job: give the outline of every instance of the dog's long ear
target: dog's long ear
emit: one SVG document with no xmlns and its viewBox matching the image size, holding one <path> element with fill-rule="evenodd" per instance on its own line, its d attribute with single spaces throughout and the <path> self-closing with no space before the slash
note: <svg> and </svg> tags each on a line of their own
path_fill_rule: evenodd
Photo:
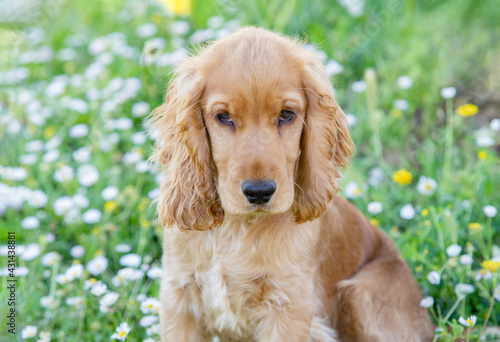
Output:
<svg viewBox="0 0 500 342">
<path fill-rule="evenodd" d="M 152 129 L 158 129 L 159 133 L 156 151 L 152 158 L 165 167 L 166 176 L 161 186 L 160 194 L 157 205 L 158 216 L 161 223 L 164 227 L 176 226 L 182 230 L 206 230 L 220 225 L 224 216 L 216 190 L 211 168 L 211 156 L 209 143 L 202 115 L 200 102 L 204 91 L 204 83 L 196 68 L 196 57 L 191 57 L 177 68 L 167 93 L 165 103 L 153 112 L 154 124 Z"/>
<path fill-rule="evenodd" d="M 354 146 L 349 133 L 346 117 L 338 105 L 333 94 L 333 89 L 324 67 L 315 55 L 310 55 L 303 71 L 303 85 L 305 89 L 308 105 L 305 124 L 301 139 L 301 151 L 296 172 L 296 180 L 295 199 L 293 210 L 297 222 L 304 222 L 319 217 L 326 209 L 338 189 L 338 182 L 341 176 L 341 168 L 345 168 L 348 164 L 348 160 L 354 150 Z"/>
</svg>

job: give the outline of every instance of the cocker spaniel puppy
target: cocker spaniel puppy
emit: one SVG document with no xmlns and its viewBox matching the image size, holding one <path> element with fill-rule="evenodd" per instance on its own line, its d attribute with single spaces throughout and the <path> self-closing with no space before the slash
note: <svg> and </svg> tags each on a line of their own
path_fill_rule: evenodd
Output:
<svg viewBox="0 0 500 342">
<path fill-rule="evenodd" d="M 425 309 L 420 307 L 421 293 L 410 271 L 391 240 L 374 226 L 350 203 L 336 195 L 341 169 L 346 167 L 353 148 L 345 117 L 334 98 L 331 84 L 319 57 L 295 41 L 261 29 L 247 27 L 212 45 L 184 61 L 177 69 L 163 105 L 154 112 L 155 126 L 160 132 L 155 159 L 164 166 L 166 175 L 158 202 L 158 216 L 164 228 L 164 274 L 161 286 L 161 311 L 162 341 L 177 342 L 210 341 L 212 336 L 219 336 L 222 341 L 316 342 L 349 341 L 407 342 L 432 340 L 433 326 Z"/>
</svg>

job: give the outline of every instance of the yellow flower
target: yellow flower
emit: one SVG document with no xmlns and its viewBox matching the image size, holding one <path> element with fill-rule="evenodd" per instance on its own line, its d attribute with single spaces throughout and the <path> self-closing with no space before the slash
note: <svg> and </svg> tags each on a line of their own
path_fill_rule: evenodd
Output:
<svg viewBox="0 0 500 342">
<path fill-rule="evenodd" d="M 474 231 L 482 230 L 481 229 L 481 224 L 477 222 L 470 222 L 468 226 L 469 230 Z"/>
<path fill-rule="evenodd" d="M 98 235 L 100 233 L 100 229 L 97 227 L 96 227 L 92 229 L 91 233 L 94 235 Z"/>
<path fill-rule="evenodd" d="M 145 228 L 149 228 L 151 226 L 151 222 L 147 220 L 141 220 L 141 223 L 140 221 L 141 226 Z"/>
<path fill-rule="evenodd" d="M 461 116 L 466 117 L 475 115 L 478 111 L 478 107 L 472 104 L 466 104 L 459 107 L 458 106 L 457 113 Z"/>
<path fill-rule="evenodd" d="M 493 273 L 494 272 L 496 272 L 500 267 L 500 261 L 486 260 L 481 263 L 481 267 Z"/>
<path fill-rule="evenodd" d="M 401 116 L 401 111 L 397 109 L 392 109 L 390 113 L 394 118 L 400 118 Z"/>
<path fill-rule="evenodd" d="M 117 203 L 114 201 L 109 201 L 104 204 L 104 209 L 106 212 L 110 212 L 116 209 L 117 207 Z"/>
<path fill-rule="evenodd" d="M 379 225 L 379 221 L 377 219 L 373 218 L 371 220 L 370 218 L 370 223 L 375 226 L 378 226 Z"/>
<path fill-rule="evenodd" d="M 482 160 L 486 159 L 487 155 L 488 154 L 484 151 L 479 151 L 478 153 L 478 157 L 481 161 Z"/>
<path fill-rule="evenodd" d="M 160 0 L 167 9 L 171 12 L 176 15 L 190 15 L 192 10 L 192 1 L 190 0 Z"/>
<path fill-rule="evenodd" d="M 429 212 L 429 210 L 425 208 L 423 210 L 422 208 L 421 215 L 424 217 L 428 216 Z"/>
<path fill-rule="evenodd" d="M 424 226 L 431 226 L 431 221 L 430 220 L 426 220 L 423 222 Z"/>
<path fill-rule="evenodd" d="M 400 169 L 394 173 L 392 177 L 394 182 L 395 182 L 400 185 L 406 185 L 410 183 L 412 178 L 412 174 L 408 171 L 405 169 Z"/>
<path fill-rule="evenodd" d="M 54 126 L 49 126 L 51 127 L 47 127 L 43 132 L 44 137 L 46 138 L 50 138 L 54 136 L 56 132 L 56 130 Z"/>
</svg>

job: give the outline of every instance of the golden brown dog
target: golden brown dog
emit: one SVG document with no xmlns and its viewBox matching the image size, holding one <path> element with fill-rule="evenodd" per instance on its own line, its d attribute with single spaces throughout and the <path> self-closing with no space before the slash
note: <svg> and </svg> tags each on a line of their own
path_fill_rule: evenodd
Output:
<svg viewBox="0 0 500 342">
<path fill-rule="evenodd" d="M 165 166 L 166 178 L 162 185 L 158 205 L 159 220 L 166 228 L 164 235 L 164 275 L 161 287 L 161 309 L 162 341 L 209 341 L 214 334 L 223 341 L 381 341 L 432 341 L 433 328 L 426 310 L 420 307 L 421 293 L 409 269 L 388 237 L 371 225 L 355 207 L 340 197 L 335 197 L 342 168 L 346 166 L 353 147 L 344 115 L 334 99 L 332 87 L 322 64 L 314 52 L 307 51 L 297 42 L 261 29 L 245 28 L 203 50 L 198 56 L 190 57 L 178 67 L 164 104 L 155 111 L 155 124 L 160 133 L 156 159 Z"/>
</svg>

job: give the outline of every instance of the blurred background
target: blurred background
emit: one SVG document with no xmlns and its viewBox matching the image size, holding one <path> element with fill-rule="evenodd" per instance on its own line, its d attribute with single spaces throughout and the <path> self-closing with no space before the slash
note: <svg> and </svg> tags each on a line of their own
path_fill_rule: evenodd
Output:
<svg viewBox="0 0 500 342">
<path fill-rule="evenodd" d="M 158 300 L 162 228 L 157 225 L 153 202 L 163 175 L 147 162 L 156 138 L 155 130 L 148 135 L 149 113 L 162 102 L 173 68 L 199 46 L 224 37 L 248 24 L 307 39 L 305 48 L 320 50 L 339 102 L 348 119 L 357 152 L 344 176 L 342 196 L 349 198 L 377 226 L 393 238 L 419 282 L 426 298 L 423 302 L 437 324 L 436 340 L 451 341 L 468 334 L 467 325 L 477 325 L 469 338 L 476 341 L 482 333 L 489 341 L 498 340 L 493 331 L 500 319 L 500 288 L 497 284 L 497 271 L 500 266 L 500 162 L 500 6 L 497 0 L 387 0 L 265 0 L 89 0 L 0 0 L 0 229 L 1 341 L 159 341 Z M 16 334 L 7 333 L 8 290 L 7 233 L 11 231 L 16 232 Z"/>
</svg>

